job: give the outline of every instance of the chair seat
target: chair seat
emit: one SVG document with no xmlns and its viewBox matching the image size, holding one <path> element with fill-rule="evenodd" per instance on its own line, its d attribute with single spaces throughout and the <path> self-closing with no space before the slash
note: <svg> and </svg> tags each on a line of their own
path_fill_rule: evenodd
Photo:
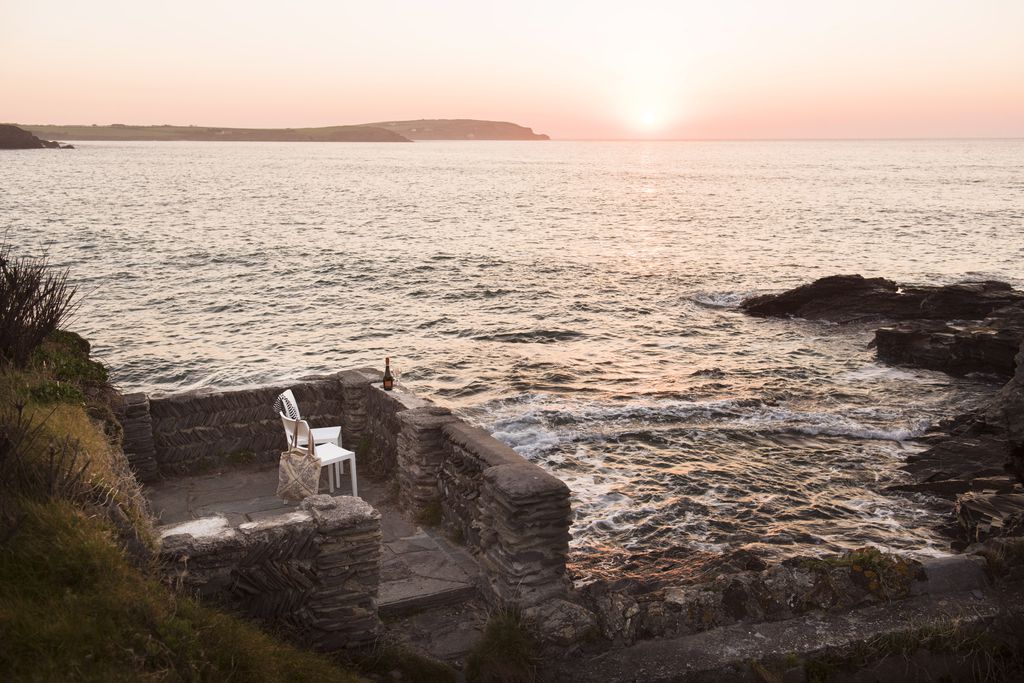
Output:
<svg viewBox="0 0 1024 683">
<path fill-rule="evenodd" d="M 345 461 L 345 460 L 354 459 L 355 453 L 331 443 L 327 443 L 322 445 L 317 445 L 315 452 L 323 466 Z"/>
<path fill-rule="evenodd" d="M 341 426 L 333 426 L 335 427 L 312 428 L 311 430 L 315 445 L 328 444 L 340 445 L 341 431 Z M 308 441 L 304 435 L 298 438 L 298 446 L 306 446 Z"/>
</svg>

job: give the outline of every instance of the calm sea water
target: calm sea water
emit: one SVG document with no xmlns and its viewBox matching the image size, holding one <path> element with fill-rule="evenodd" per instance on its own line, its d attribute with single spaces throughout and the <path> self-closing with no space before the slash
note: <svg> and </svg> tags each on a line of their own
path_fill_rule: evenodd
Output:
<svg viewBox="0 0 1024 683">
<path fill-rule="evenodd" d="M 882 487 L 903 480 L 897 468 L 927 424 L 976 404 L 993 390 L 994 380 L 886 367 L 867 348 L 872 328 L 747 318 L 735 306 L 744 296 L 786 288 L 829 274 L 854 272 L 920 284 L 993 277 L 1024 286 L 1024 141 L 979 142 L 767 143 L 419 143 L 413 144 L 81 143 L 75 151 L 4 152 L 0 158 L 0 212 L 8 241 L 21 253 L 47 254 L 53 264 L 70 268 L 86 299 L 72 326 L 89 337 L 121 387 L 155 392 L 269 382 L 394 359 L 405 386 L 449 406 L 569 483 L 574 495 L 573 557 L 581 577 L 635 554 L 719 553 L 743 547 L 763 554 L 831 551 L 872 543 L 907 552 L 940 553 L 946 544 L 932 529 L 945 518 L 927 499 L 884 495 Z"/>
</svg>

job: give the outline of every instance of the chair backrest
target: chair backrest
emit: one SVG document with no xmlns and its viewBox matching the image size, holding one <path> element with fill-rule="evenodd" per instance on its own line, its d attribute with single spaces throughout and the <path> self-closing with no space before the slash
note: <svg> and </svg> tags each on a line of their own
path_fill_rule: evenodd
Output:
<svg viewBox="0 0 1024 683">
<path fill-rule="evenodd" d="M 297 402 L 292 391 L 289 388 L 277 396 L 274 403 L 274 409 L 281 414 L 293 420 L 298 420 L 302 419 Z"/>
<path fill-rule="evenodd" d="M 287 440 L 287 447 L 290 448 L 304 438 L 306 441 L 307 449 L 310 454 L 315 455 L 315 444 L 308 423 L 304 420 L 294 420 L 281 413 L 280 415 L 286 436 Z"/>
</svg>

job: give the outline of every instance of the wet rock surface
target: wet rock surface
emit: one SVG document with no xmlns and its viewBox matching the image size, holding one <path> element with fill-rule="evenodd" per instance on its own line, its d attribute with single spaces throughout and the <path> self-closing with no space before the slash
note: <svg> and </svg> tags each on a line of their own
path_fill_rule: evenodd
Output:
<svg viewBox="0 0 1024 683">
<path fill-rule="evenodd" d="M 960 546 L 992 536 L 1019 532 L 1024 519 L 1024 405 L 1024 294 L 999 281 L 966 282 L 938 287 L 904 287 L 883 278 L 866 279 L 858 275 L 843 275 L 824 278 L 786 292 L 747 299 L 740 307 L 749 314 L 758 316 L 797 317 L 841 323 L 870 320 L 896 321 L 877 330 L 873 344 L 881 361 L 941 371 L 956 375 L 983 373 L 1010 378 L 1006 385 L 980 410 L 939 423 L 922 439 L 929 448 L 908 458 L 905 469 L 915 475 L 916 483 L 891 487 L 892 491 L 925 493 L 951 500 L 957 524 L 950 527 Z"/>
<path fill-rule="evenodd" d="M 837 275 L 819 279 L 809 284 L 778 294 L 762 295 L 745 300 L 740 307 L 750 315 L 765 317 L 793 317 L 842 323 L 876 320 L 973 320 L 984 318 L 997 309 L 1024 302 L 1024 293 L 1017 292 L 1009 284 L 996 281 L 966 282 L 943 286 L 903 286 L 885 278 L 865 278 L 860 275 Z"/>
<path fill-rule="evenodd" d="M 792 619 L 811 612 L 840 612 L 903 600 L 913 596 L 979 589 L 986 585 L 985 560 L 973 555 L 948 556 L 917 561 L 866 547 L 828 558 L 795 557 L 762 569 L 722 573 L 697 583 L 661 587 L 647 592 L 644 586 L 596 582 L 580 589 L 573 597 L 577 604 L 569 611 L 565 600 L 543 606 L 537 613 L 539 623 L 550 619 L 552 635 L 544 638 L 547 643 L 567 644 L 569 635 L 597 640 L 615 647 L 626 647 L 643 640 L 684 636 L 741 623 L 759 623 Z"/>
<path fill-rule="evenodd" d="M 993 536 L 1019 533 L 1024 522 L 1024 488 L 1021 483 L 1024 472 L 1024 341 L 1015 358 L 1015 374 L 987 404 L 974 414 L 964 415 L 939 425 L 927 438 L 931 445 L 928 449 L 910 458 L 905 466 L 919 481 L 914 490 L 954 499 L 953 511 L 958 525 L 953 530 L 959 546 Z"/>
<path fill-rule="evenodd" d="M 1015 356 L 1024 338 L 1024 305 L 1017 304 L 996 309 L 981 321 L 949 323 L 934 321 L 911 321 L 877 329 L 874 342 L 879 359 L 887 362 L 944 371 L 957 376 L 976 372 L 1012 376 L 1016 367 Z"/>
</svg>

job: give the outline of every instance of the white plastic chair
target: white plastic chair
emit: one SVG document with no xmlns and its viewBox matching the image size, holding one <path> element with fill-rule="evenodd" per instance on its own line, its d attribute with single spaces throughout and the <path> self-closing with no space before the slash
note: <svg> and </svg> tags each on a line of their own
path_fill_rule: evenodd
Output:
<svg viewBox="0 0 1024 683">
<path fill-rule="evenodd" d="M 288 389 L 281 393 L 275 401 L 275 407 L 281 416 L 293 420 L 301 420 L 302 418 L 297 402 L 292 391 Z M 311 430 L 315 445 L 330 444 L 341 446 L 341 426 L 315 428 Z M 303 447 L 307 445 L 305 434 L 300 436 L 299 446 Z M 291 445 L 290 436 L 286 429 L 286 438 L 290 438 L 287 444 Z"/>
<path fill-rule="evenodd" d="M 320 460 L 322 468 L 327 466 L 329 489 L 330 493 L 334 493 L 334 486 L 341 486 L 341 476 L 346 460 L 351 462 L 350 472 L 352 491 L 352 496 L 358 496 L 357 485 L 357 477 L 355 453 L 332 443 L 317 444 L 314 433 L 312 445 L 310 442 L 310 429 L 308 423 L 303 420 L 293 420 L 282 414 L 281 418 L 288 441 L 289 448 L 297 442 L 305 447 Z"/>
</svg>

